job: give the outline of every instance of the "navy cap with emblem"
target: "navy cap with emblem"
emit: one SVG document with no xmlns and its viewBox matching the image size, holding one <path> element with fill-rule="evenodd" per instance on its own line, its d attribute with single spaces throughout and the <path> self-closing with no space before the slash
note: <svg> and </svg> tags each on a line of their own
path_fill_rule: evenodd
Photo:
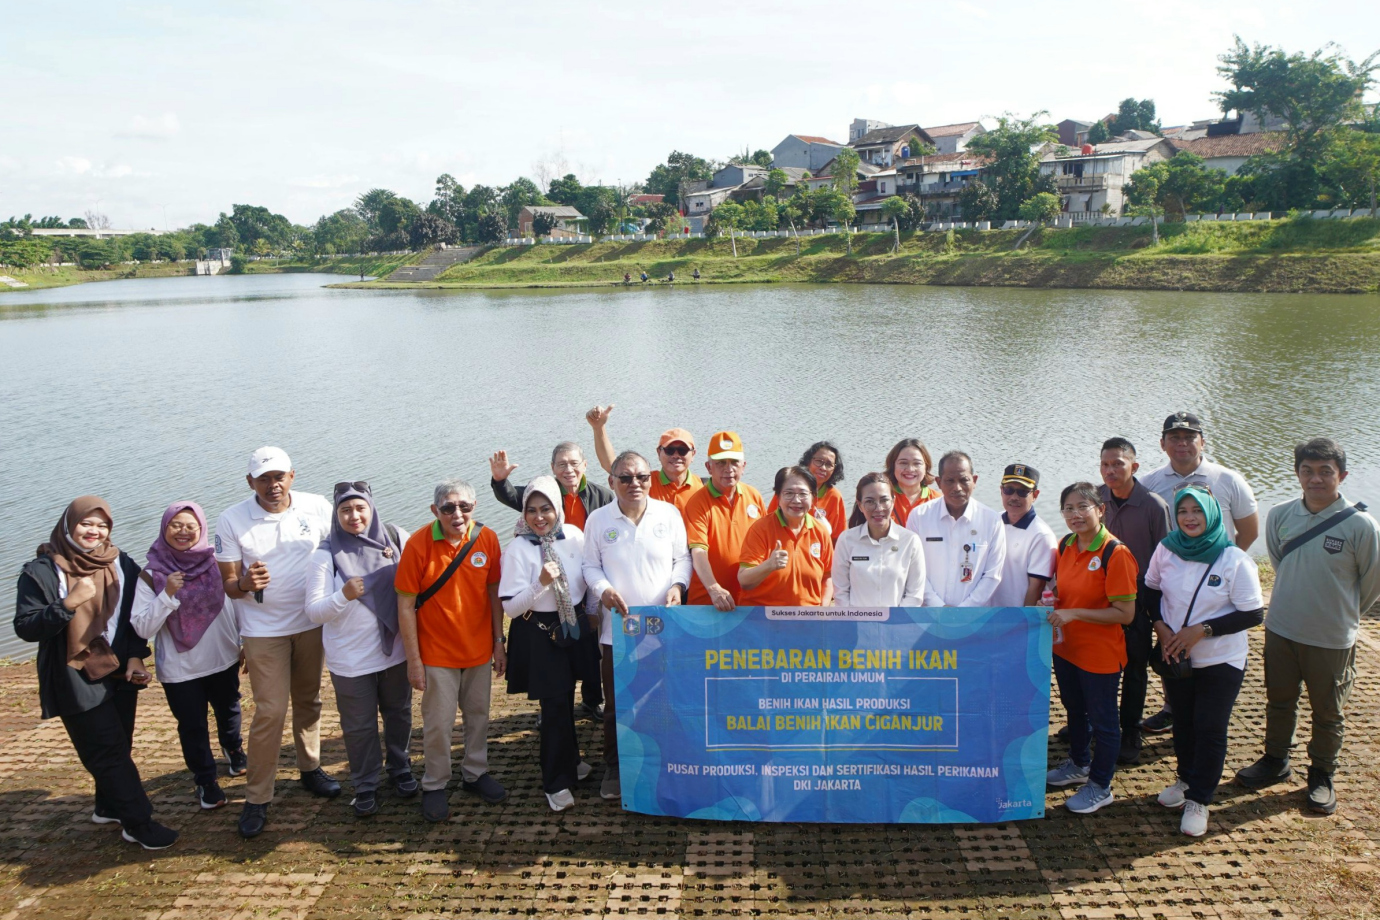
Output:
<svg viewBox="0 0 1380 920">
<path fill-rule="evenodd" d="M 1012 482 L 1027 486 L 1032 489 L 1038 488 L 1040 475 L 1037 469 L 1027 464 L 1017 463 L 1006 466 L 1001 481 L 1002 485 Z"/>
<path fill-rule="evenodd" d="M 1162 433 L 1167 433 L 1174 430 L 1185 430 L 1203 434 L 1203 427 L 1201 421 L 1197 415 L 1191 412 L 1181 410 L 1172 414 L 1166 418 L 1163 426 Z"/>
</svg>

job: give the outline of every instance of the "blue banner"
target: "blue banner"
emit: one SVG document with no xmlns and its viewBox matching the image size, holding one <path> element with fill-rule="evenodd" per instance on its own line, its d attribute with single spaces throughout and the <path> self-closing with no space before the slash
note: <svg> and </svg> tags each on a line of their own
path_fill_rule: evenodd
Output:
<svg viewBox="0 0 1380 920">
<path fill-rule="evenodd" d="M 614 632 L 613 653 L 623 807 L 641 813 L 713 820 L 816 822 L 987 823 L 1043 817 L 1050 699 L 1051 630 L 1039 608 L 914 608 L 866 609 L 745 607 L 724 614 L 711 607 L 635 607 Z"/>
</svg>

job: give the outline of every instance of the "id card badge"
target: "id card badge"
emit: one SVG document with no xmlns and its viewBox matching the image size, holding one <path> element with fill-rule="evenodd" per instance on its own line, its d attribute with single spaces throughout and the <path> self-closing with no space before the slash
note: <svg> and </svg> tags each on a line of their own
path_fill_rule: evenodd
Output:
<svg viewBox="0 0 1380 920">
<path fill-rule="evenodd" d="M 973 579 L 974 570 L 970 555 L 974 545 L 966 542 L 963 547 L 964 553 L 964 557 L 960 565 L 961 583 L 970 583 Z"/>
</svg>

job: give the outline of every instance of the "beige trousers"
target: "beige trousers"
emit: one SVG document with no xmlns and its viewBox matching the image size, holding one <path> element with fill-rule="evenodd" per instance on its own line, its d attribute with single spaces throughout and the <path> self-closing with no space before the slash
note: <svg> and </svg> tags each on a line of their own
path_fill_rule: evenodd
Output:
<svg viewBox="0 0 1380 920">
<path fill-rule="evenodd" d="M 243 644 L 255 708 L 248 739 L 246 801 L 253 804 L 267 804 L 272 801 L 284 726 L 290 700 L 297 768 L 302 772 L 316 770 L 320 764 L 320 745 L 319 730 L 322 705 L 320 692 L 323 663 L 322 628 L 318 627 L 294 635 L 278 637 L 243 637 Z"/>
<path fill-rule="evenodd" d="M 460 773 L 465 781 L 473 782 L 488 771 L 487 740 L 490 712 L 492 662 L 469 668 L 449 668 L 425 666 L 427 684 L 422 696 L 423 748 L 425 767 L 422 789 L 427 792 L 445 789 L 452 776 L 452 736 L 458 708 L 463 717 L 464 737 L 464 754 Z"/>
</svg>

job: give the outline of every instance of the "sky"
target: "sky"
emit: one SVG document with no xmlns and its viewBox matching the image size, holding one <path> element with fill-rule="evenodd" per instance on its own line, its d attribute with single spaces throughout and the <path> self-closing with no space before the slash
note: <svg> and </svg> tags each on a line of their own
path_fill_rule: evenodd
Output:
<svg viewBox="0 0 1380 920">
<path fill-rule="evenodd" d="M 1217 60 L 1239 34 L 1245 41 L 1309 52 L 1335 41 L 1355 60 L 1380 47 L 1380 3 L 1344 0 L 1322 4 L 1161 0 L 1153 4 L 1041 3 L 986 0 L 870 5 L 833 2 L 667 3 L 602 0 L 598 4 L 414 2 L 242 2 L 202 5 L 78 0 L 61 4 L 7 2 L 0 30 L 0 216 L 107 214 L 115 227 L 164 229 L 211 221 L 237 203 L 264 205 L 300 224 L 350 205 L 360 193 L 381 186 L 423 203 L 432 198 L 436 176 L 448 172 L 464 185 L 504 185 L 515 177 L 574 172 L 585 183 L 639 182 L 674 149 L 713 159 L 775 145 L 790 132 L 847 140 L 847 125 L 856 117 L 929 126 L 1046 110 L 1053 121 L 1106 115 L 1125 96 L 1154 98 L 1165 126 L 1214 116 Z"/>
</svg>

